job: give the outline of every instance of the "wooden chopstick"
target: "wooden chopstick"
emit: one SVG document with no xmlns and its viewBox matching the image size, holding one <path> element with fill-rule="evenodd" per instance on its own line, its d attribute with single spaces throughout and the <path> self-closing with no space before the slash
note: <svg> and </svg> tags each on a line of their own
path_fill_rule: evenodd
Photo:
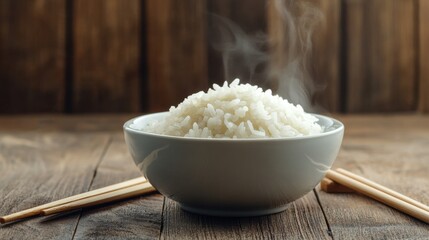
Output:
<svg viewBox="0 0 429 240">
<path fill-rule="evenodd" d="M 6 223 L 29 217 L 38 215 L 42 213 L 42 210 L 55 207 L 75 201 L 93 197 L 98 195 L 107 193 L 115 191 L 137 185 L 148 181 L 144 177 L 140 177 L 134 179 L 123 182 L 105 187 L 84 193 L 76 195 L 55 201 L 35 207 L 18 212 L 8 215 L 0 217 L 0 223 Z"/>
<path fill-rule="evenodd" d="M 49 215 L 58 213 L 96 205 L 105 203 L 133 197 L 155 191 L 155 188 L 148 182 L 138 184 L 130 187 L 121 189 L 92 197 L 90 198 L 86 198 L 64 204 L 55 207 L 47 208 L 42 210 L 42 215 Z"/>
<path fill-rule="evenodd" d="M 424 210 L 429 212 L 429 208 L 428 206 L 409 197 L 395 191 L 365 178 L 355 174 L 351 172 L 341 168 L 337 168 L 336 171 L 340 173 L 356 180 L 374 188 L 384 192 L 390 195 L 409 203 Z"/>
<path fill-rule="evenodd" d="M 326 177 L 332 180 L 358 192 L 374 199 L 380 202 L 398 210 L 403 212 L 424 222 L 429 223 L 429 212 L 423 209 L 413 205 L 396 197 L 389 194 L 357 180 L 337 171 L 328 170 Z"/>
<path fill-rule="evenodd" d="M 353 190 L 330 179 L 325 177 L 322 180 L 320 183 L 320 187 L 322 191 L 329 193 L 352 193 L 356 191 L 353 191 Z"/>
</svg>

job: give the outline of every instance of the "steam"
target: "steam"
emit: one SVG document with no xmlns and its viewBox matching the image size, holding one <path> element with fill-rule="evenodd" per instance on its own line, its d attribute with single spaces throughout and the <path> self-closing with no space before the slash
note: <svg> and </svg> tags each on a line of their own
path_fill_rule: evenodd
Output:
<svg viewBox="0 0 429 240">
<path fill-rule="evenodd" d="M 269 31 L 273 37 L 271 40 L 271 54 L 272 58 L 268 77 L 278 82 L 278 93 L 292 102 L 301 105 L 307 110 L 312 110 L 311 97 L 317 89 L 316 83 L 312 80 L 308 67 L 312 49 L 312 34 L 315 27 L 323 18 L 322 13 L 316 8 L 307 2 L 290 0 L 285 1 L 281 0 L 275 0 L 270 3 L 275 5 L 269 10 L 274 11 L 269 15 L 274 16 L 270 20 Z"/>
<path fill-rule="evenodd" d="M 262 33 L 258 33 L 255 35 L 248 35 L 236 24 L 230 20 L 214 14 L 211 14 L 211 19 L 214 26 L 211 26 L 210 43 L 214 49 L 222 52 L 222 59 L 224 71 L 224 79 L 229 80 L 239 78 L 243 81 L 248 82 L 252 82 L 260 76 L 255 76 L 257 67 L 265 64 L 269 61 L 269 56 L 266 51 L 267 47 L 267 36 Z"/>
<path fill-rule="evenodd" d="M 268 34 L 258 33 L 250 35 L 243 31 L 240 27 L 230 20 L 216 15 L 210 15 L 213 23 L 209 37 L 213 48 L 222 52 L 222 58 L 226 81 L 238 77 L 243 82 L 257 83 L 266 87 L 270 87 L 278 94 L 295 104 L 300 104 L 307 111 L 314 111 L 311 99 L 315 92 L 321 88 L 312 80 L 309 68 L 309 61 L 312 49 L 312 34 L 314 29 L 323 19 L 323 15 L 320 10 L 313 6 L 309 2 L 292 0 L 271 0 L 268 4 Z"/>
</svg>

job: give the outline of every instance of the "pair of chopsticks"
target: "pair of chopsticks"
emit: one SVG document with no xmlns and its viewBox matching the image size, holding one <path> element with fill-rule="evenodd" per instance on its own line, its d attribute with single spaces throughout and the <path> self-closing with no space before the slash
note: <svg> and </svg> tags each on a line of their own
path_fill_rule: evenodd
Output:
<svg viewBox="0 0 429 240">
<path fill-rule="evenodd" d="M 134 179 L 95 190 L 69 197 L 12 214 L 6 216 L 0 217 L 0 223 L 6 223 L 33 216 L 40 215 L 49 215 L 115 201 L 133 197 L 155 191 L 155 189 L 144 177 Z M 383 203 L 429 224 L 429 207 L 415 200 L 401 194 L 381 185 L 343 169 L 329 170 L 321 183 L 321 189 L 326 192 L 330 193 L 341 192 L 349 192 L 356 191 Z"/>
<path fill-rule="evenodd" d="M 37 215 L 42 215 L 44 216 L 91 206 L 138 196 L 144 194 L 155 191 L 155 188 L 143 177 L 133 179 L 123 182 L 98 189 L 69 197 L 35 207 L 5 216 L 0 217 L 0 223 L 6 223 Z"/>
<path fill-rule="evenodd" d="M 365 178 L 340 168 L 335 170 L 329 170 L 321 183 L 321 189 L 326 192 L 330 193 L 335 192 L 351 192 L 351 190 L 360 193 L 398 210 L 424 222 L 429 223 L 429 207 L 426 205 L 402 194 Z"/>
</svg>

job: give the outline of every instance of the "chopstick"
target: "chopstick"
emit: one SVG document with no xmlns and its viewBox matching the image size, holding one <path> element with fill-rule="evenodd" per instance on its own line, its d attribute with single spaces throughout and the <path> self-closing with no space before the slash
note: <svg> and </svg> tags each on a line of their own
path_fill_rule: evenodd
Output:
<svg viewBox="0 0 429 240">
<path fill-rule="evenodd" d="M 126 188 L 104 194 L 98 195 L 90 198 L 86 198 L 58 206 L 45 209 L 42 210 L 42 215 L 49 215 L 58 213 L 96 205 L 128 198 L 129 198 L 155 191 L 155 188 L 148 182 L 140 184 Z"/>
<path fill-rule="evenodd" d="M 65 198 L 35 207 L 18 212 L 8 215 L 0 217 L 0 223 L 6 223 L 33 216 L 41 214 L 43 209 L 48 209 L 52 208 L 73 202 L 85 199 L 91 199 L 96 196 L 116 191 L 129 188 L 147 182 L 147 181 L 144 177 L 140 177 L 134 179 L 123 182 L 105 187 L 84 193 Z"/>
<path fill-rule="evenodd" d="M 339 168 L 335 170 L 340 173 L 356 180 L 374 188 L 386 193 L 392 196 L 402 200 L 422 209 L 429 212 L 429 208 L 428 206 L 409 197 L 395 191 L 365 178 L 355 174 L 351 172 L 341 168 Z"/>
<path fill-rule="evenodd" d="M 425 210 L 427 208 L 422 208 L 402 199 L 411 199 L 413 203 L 417 202 L 414 200 L 376 183 L 364 178 L 349 172 L 343 169 L 335 170 L 328 170 L 326 177 L 357 192 L 361 193 L 391 207 L 396 209 L 420 220 L 424 222 L 429 223 L 429 211 Z M 428 207 L 423 204 L 418 202 L 420 204 L 426 207 Z M 397 197 L 401 195 L 404 197 Z M 395 195 L 391 195 L 392 192 Z M 386 191 L 379 190 L 381 189 Z"/>
<path fill-rule="evenodd" d="M 325 177 L 322 180 L 320 183 L 320 187 L 322 191 L 329 193 L 351 193 L 356 192 L 351 189 L 336 182 L 330 179 Z"/>
</svg>

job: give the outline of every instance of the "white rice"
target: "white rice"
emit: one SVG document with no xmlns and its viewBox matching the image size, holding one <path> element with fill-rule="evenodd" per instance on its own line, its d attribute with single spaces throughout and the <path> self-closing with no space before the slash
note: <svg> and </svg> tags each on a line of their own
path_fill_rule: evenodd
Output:
<svg viewBox="0 0 429 240">
<path fill-rule="evenodd" d="M 137 127 L 134 123 L 133 128 L 153 133 L 175 136 L 180 136 L 202 138 L 271 138 L 303 136 L 317 134 L 323 131 L 322 127 L 316 123 L 318 119 L 312 115 L 305 112 L 300 105 L 294 105 L 277 95 L 273 96 L 271 90 L 264 91 L 259 87 L 248 84 L 240 84 L 239 79 L 235 79 L 229 86 L 226 81 L 222 87 L 216 84 L 206 92 L 201 91 L 189 96 L 181 103 L 176 107 L 171 107 L 168 114 L 163 120 L 146 123 Z"/>
</svg>

